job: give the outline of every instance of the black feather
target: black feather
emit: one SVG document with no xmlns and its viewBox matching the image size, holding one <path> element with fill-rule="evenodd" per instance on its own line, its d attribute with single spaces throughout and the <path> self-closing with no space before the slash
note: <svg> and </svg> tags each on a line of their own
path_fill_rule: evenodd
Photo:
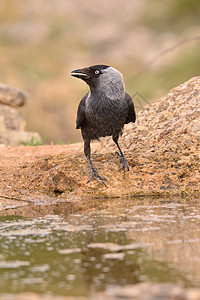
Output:
<svg viewBox="0 0 200 300">
<path fill-rule="evenodd" d="M 86 97 L 87 99 L 88 94 L 88 92 L 81 100 L 79 104 L 77 114 L 76 125 L 76 129 L 79 129 L 83 127 L 86 120 L 85 107 Z"/>
<path fill-rule="evenodd" d="M 134 106 L 132 99 L 128 93 L 126 93 L 125 96 L 125 100 L 128 104 L 128 108 L 127 115 L 126 119 L 125 124 L 127 124 L 131 122 L 133 122 L 134 123 L 136 119 L 136 116 Z"/>
</svg>

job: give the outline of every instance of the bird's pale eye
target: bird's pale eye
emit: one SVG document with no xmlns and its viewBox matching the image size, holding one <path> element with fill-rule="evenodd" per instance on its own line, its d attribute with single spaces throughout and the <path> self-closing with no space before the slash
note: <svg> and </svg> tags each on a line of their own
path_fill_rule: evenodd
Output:
<svg viewBox="0 0 200 300">
<path fill-rule="evenodd" d="M 99 70 L 95 70 L 95 74 L 98 75 L 99 74 Z"/>
</svg>

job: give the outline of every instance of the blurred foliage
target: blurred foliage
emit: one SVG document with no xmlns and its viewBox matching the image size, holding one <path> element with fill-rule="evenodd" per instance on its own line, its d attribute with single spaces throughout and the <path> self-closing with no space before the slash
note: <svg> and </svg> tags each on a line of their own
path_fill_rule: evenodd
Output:
<svg viewBox="0 0 200 300">
<path fill-rule="evenodd" d="M 44 137 L 39 140 L 36 139 L 32 136 L 30 140 L 31 141 L 21 141 L 21 145 L 26 146 L 39 146 L 43 145 L 46 139 L 46 137 Z"/>
<path fill-rule="evenodd" d="M 181 51 L 182 55 L 177 55 L 175 61 L 174 59 L 166 66 L 153 71 L 151 70 L 146 70 L 145 72 L 127 80 L 126 83 L 127 88 L 132 96 L 136 91 L 140 91 L 145 99 L 140 99 L 144 105 L 151 102 L 151 98 L 155 100 L 168 91 L 172 88 L 190 79 L 191 77 L 200 75 L 200 52 L 198 47 L 193 47 L 191 52 L 191 47 L 185 51 Z M 136 107 L 138 104 L 136 98 Z M 139 107 L 141 110 L 141 105 Z M 135 92 L 133 89 L 134 86 Z"/>
<path fill-rule="evenodd" d="M 199 26 L 200 10 L 200 2 L 195 0 L 184 0 L 180 1 L 176 0 L 161 1 L 157 0 L 145 0 L 145 8 L 143 14 L 142 21 L 144 24 L 157 32 L 161 32 L 165 31 L 172 30 L 176 32 L 183 32 L 183 29 L 188 27 L 195 26 Z"/>
<path fill-rule="evenodd" d="M 118 0 L 112 1 L 102 0 L 101 4 L 96 0 L 89 3 L 81 0 L 34 1 L 26 0 L 0 0 L 0 82 L 23 89 L 29 93 L 29 99 L 28 104 L 20 110 L 27 123 L 27 130 L 38 131 L 41 136 L 48 136 L 46 143 L 60 141 L 65 143 L 81 140 L 80 131 L 75 130 L 75 121 L 78 102 L 87 90 L 87 86 L 82 82 L 70 77 L 70 73 L 73 69 L 99 63 L 112 65 L 121 71 L 124 75 L 127 91 L 132 95 L 136 94 L 134 101 L 139 110 L 142 105 L 156 100 L 170 89 L 193 76 L 199 76 L 200 58 L 199 39 L 178 46 L 163 55 L 160 53 L 185 39 L 200 35 L 200 2 L 195 0 L 170 0 L 166 1 L 152 0 Z"/>
</svg>

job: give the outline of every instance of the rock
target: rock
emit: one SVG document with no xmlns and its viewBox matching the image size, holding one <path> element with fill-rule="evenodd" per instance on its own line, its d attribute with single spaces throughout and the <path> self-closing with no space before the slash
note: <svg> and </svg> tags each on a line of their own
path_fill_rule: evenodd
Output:
<svg viewBox="0 0 200 300">
<path fill-rule="evenodd" d="M 136 124 L 128 124 L 125 129 L 124 133 L 120 140 L 123 149 L 127 149 L 133 152 L 137 149 L 137 151 L 147 153 L 152 150 L 158 154 L 163 155 L 167 152 L 179 153 L 180 156 L 184 156 L 183 152 L 188 148 L 188 154 L 191 158 L 194 154 L 199 155 L 200 133 L 200 77 L 195 77 L 180 85 L 172 89 L 168 94 L 153 104 L 147 105 L 138 113 Z M 102 141 L 98 151 L 107 152 L 115 149 L 111 138 L 107 138 Z"/>
<path fill-rule="evenodd" d="M 1 128 L 0 131 L 0 144 L 9 145 L 14 145 L 12 146 L 24 144 L 25 146 L 26 144 L 28 145 L 32 143 L 33 140 L 33 143 L 37 144 L 41 139 L 40 135 L 36 132 L 19 131 L 13 130 L 6 130 L 1 133 Z"/>
<path fill-rule="evenodd" d="M 0 83 L 0 144 L 11 145 L 20 145 L 22 142 L 26 144 L 30 143 L 31 140 L 34 140 L 34 142 L 40 141 L 41 139 L 40 135 L 36 132 L 29 132 L 25 131 L 26 122 L 23 119 L 20 114 L 16 109 L 16 108 L 21 106 L 25 104 L 27 99 L 27 96 L 25 92 L 10 87 L 4 84 Z"/>
<path fill-rule="evenodd" d="M 5 84 L 1 83 L 0 84 L 0 104 L 9 105 L 7 106 L 15 107 L 19 107 L 25 105 L 28 96 L 27 95 L 24 91 L 19 90 L 15 88 L 13 88 Z"/>
<path fill-rule="evenodd" d="M 70 192 L 74 190 L 74 189 L 77 185 L 75 181 L 71 178 L 68 177 L 62 170 L 58 170 L 55 168 L 53 168 L 46 176 L 45 180 L 45 184 L 48 188 L 48 189 L 49 192 L 53 192 L 55 194 L 62 194 L 63 192 L 70 191 Z"/>
<path fill-rule="evenodd" d="M 4 128 L 8 130 L 20 131 L 24 131 L 25 129 L 26 122 L 24 121 L 18 111 L 15 109 L 6 105 L 0 105 L 0 126 L 1 130 Z"/>
</svg>

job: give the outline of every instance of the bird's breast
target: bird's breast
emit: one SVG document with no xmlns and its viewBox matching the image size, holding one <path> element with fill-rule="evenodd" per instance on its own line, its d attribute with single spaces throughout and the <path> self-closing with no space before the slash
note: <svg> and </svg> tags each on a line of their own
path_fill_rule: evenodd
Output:
<svg viewBox="0 0 200 300">
<path fill-rule="evenodd" d="M 104 99 L 104 101 L 100 100 L 101 101 L 88 101 L 86 104 L 86 111 L 85 109 L 86 117 L 85 130 L 89 130 L 93 139 L 98 138 L 102 136 L 108 136 L 112 135 L 116 132 L 120 132 L 124 125 L 127 113 L 127 108 L 126 104 L 119 100 L 114 101 L 109 99 Z"/>
<path fill-rule="evenodd" d="M 100 100 L 90 100 L 86 102 L 86 117 L 92 119 L 105 119 L 113 118 L 116 114 L 118 115 L 122 115 L 127 109 L 127 104 L 119 100 L 102 99 Z"/>
</svg>

